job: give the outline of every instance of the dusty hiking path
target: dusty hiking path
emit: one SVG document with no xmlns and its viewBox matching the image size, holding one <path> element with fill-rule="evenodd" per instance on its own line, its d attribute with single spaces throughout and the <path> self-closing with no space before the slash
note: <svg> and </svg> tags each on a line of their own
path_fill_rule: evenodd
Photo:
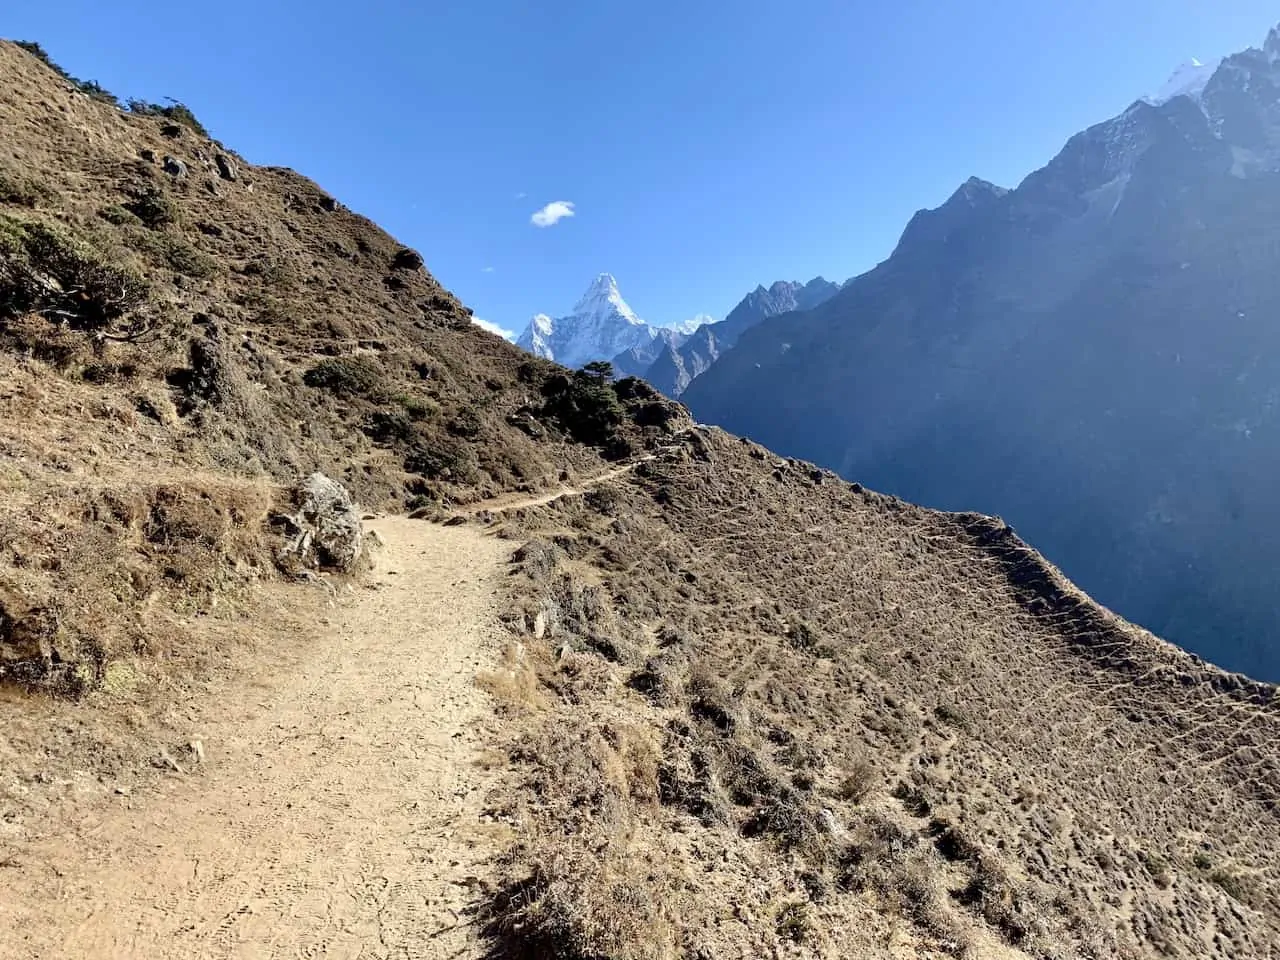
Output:
<svg viewBox="0 0 1280 960">
<path fill-rule="evenodd" d="M 498 579 L 513 546 L 466 525 L 447 527 L 401 518 L 380 518 L 368 524 L 383 540 L 369 585 L 316 626 L 293 670 L 261 671 L 229 690 L 204 732 L 205 763 L 183 775 L 172 774 L 130 796 L 118 796 L 66 824 L 52 823 L 0 866 L 0 958 L 221 958 L 226 957 L 433 958 L 479 956 L 483 950 L 466 908 L 508 828 L 484 818 L 485 798 L 496 777 L 478 765 L 492 711 L 474 676 L 496 662 L 502 638 L 497 618 Z"/>
<path fill-rule="evenodd" d="M 635 469 L 638 464 L 654 460 L 653 455 L 643 457 L 601 474 L 592 477 L 579 479 L 574 486 L 566 486 L 540 494 L 510 494 L 455 508 L 453 514 L 470 517 L 485 512 L 501 512 L 545 505 L 566 496 L 580 494 L 590 489 L 619 478 Z"/>
</svg>

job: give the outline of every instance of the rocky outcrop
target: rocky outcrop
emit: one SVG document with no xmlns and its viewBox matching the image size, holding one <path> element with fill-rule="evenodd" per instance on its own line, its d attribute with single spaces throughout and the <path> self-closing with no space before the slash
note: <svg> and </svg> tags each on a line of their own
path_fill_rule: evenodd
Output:
<svg viewBox="0 0 1280 960">
<path fill-rule="evenodd" d="M 282 552 L 284 557 L 307 568 L 351 572 L 358 568 L 364 556 L 364 534 L 358 507 L 345 487 L 318 471 L 309 476 L 294 492 L 295 513 L 277 517 L 277 523 L 290 539 Z"/>
</svg>

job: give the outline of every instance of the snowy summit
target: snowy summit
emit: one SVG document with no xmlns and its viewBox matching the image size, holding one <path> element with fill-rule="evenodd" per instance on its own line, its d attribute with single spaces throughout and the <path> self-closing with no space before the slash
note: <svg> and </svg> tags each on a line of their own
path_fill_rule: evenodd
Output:
<svg viewBox="0 0 1280 960">
<path fill-rule="evenodd" d="M 622 297 L 615 278 L 610 273 L 600 273 L 568 316 L 556 318 L 543 314 L 536 315 L 516 342 L 526 350 L 569 367 L 576 367 L 592 360 L 612 358 L 630 349 L 649 346 L 659 335 L 658 330 L 638 317 Z"/>
<path fill-rule="evenodd" d="M 1153 95 L 1143 98 L 1147 103 L 1158 106 L 1180 96 L 1187 96 L 1197 101 L 1221 62 L 1221 58 L 1214 59 L 1206 64 L 1194 58 L 1178 67 L 1162 87 Z"/>
</svg>

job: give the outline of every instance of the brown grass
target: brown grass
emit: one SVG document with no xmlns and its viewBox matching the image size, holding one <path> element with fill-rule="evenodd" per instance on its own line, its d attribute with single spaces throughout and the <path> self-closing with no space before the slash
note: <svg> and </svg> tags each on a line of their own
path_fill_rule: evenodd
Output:
<svg viewBox="0 0 1280 960">
<path fill-rule="evenodd" d="M 850 929 L 869 956 L 882 947 L 872 915 L 901 918 L 894 951 L 983 955 L 994 944 L 1033 957 L 1261 956 L 1280 927 L 1275 820 L 1280 771 L 1265 746 L 1280 731 L 1273 691 L 1209 668 L 1096 607 L 995 521 L 934 513 L 843 484 L 815 482 L 806 464 L 786 465 L 780 482 L 749 446 L 714 431 L 642 468 L 603 497 L 571 497 L 503 519 L 504 534 L 537 538 L 520 552 L 511 582 L 513 610 L 574 609 L 537 640 L 521 614 L 510 617 L 550 698 L 531 714 L 572 739 L 621 725 L 655 733 L 659 747 L 656 799 L 613 785 L 604 817 L 588 802 L 608 779 L 514 780 L 516 795 L 533 804 L 529 831 L 507 866 L 511 884 L 541 875 L 548 850 L 568 864 L 605 844 L 638 860 L 662 850 L 667 870 L 648 893 L 659 900 L 672 872 L 684 878 L 682 911 L 661 931 L 635 934 L 674 944 L 705 943 L 712 954 L 848 956 Z M 571 924 L 551 925 L 550 942 L 609 921 L 605 906 L 583 891 Z M 565 747 L 535 746 L 516 751 L 522 770 Z M 582 682 L 570 683 L 554 651 L 568 645 Z M 1218 856 L 1193 865 L 1190 854 L 1208 831 Z M 529 910 L 542 901 L 537 883 L 525 891 Z M 1211 944 L 1198 936 L 1209 925 L 1219 932 Z M 737 904 L 750 921 L 730 923 Z M 593 601 L 573 605 L 589 584 Z"/>
</svg>

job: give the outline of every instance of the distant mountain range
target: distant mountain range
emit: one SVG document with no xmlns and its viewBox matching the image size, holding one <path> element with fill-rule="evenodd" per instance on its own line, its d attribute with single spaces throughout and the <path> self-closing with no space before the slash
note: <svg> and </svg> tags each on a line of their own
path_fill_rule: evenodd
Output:
<svg viewBox="0 0 1280 960">
<path fill-rule="evenodd" d="M 1179 69 L 1165 89 L 1072 138 L 1055 158 L 1011 191 L 971 178 L 940 207 L 913 216 L 891 257 L 815 308 L 773 316 L 756 324 L 689 385 L 682 397 L 696 415 L 792 455 L 818 460 L 848 477 L 927 505 L 1000 514 L 1101 602 L 1228 668 L 1280 681 L 1280 292 L 1280 32 L 1272 31 L 1262 48 Z"/>
<path fill-rule="evenodd" d="M 615 277 L 604 272 L 595 279 L 569 315 L 557 318 L 538 313 L 515 342 L 524 349 L 572 368 L 594 360 L 610 360 L 619 374 L 643 377 L 670 396 L 678 396 L 694 378 L 704 371 L 749 328 L 774 315 L 817 307 L 839 291 L 840 286 L 819 277 L 805 283 L 778 281 L 767 288 L 760 286 L 746 296 L 722 322 L 705 317 L 671 327 L 654 326 L 639 318 L 622 297 Z"/>
</svg>

